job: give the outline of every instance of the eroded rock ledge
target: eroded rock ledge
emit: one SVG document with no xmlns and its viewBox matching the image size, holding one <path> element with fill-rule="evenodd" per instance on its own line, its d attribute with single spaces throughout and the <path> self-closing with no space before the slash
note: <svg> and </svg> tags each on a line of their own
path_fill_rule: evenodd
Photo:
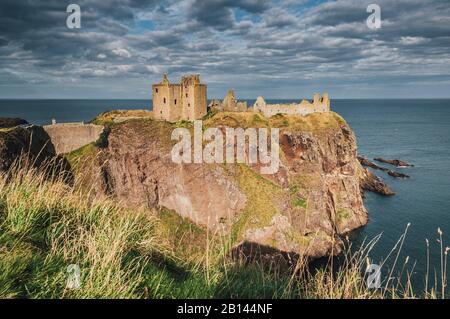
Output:
<svg viewBox="0 0 450 319">
<path fill-rule="evenodd" d="M 363 178 L 361 180 L 361 187 L 365 190 L 377 193 L 383 195 L 387 196 L 391 196 L 395 195 L 395 192 L 394 192 L 385 184 L 383 180 L 375 175 L 366 168 L 364 168 Z"/>
<path fill-rule="evenodd" d="M 374 163 L 363 157 L 359 156 L 358 155 L 358 159 L 361 164 L 361 165 L 385 172 L 389 175 L 396 178 L 409 178 L 410 176 L 406 174 L 394 171 L 380 166 Z"/>
<path fill-rule="evenodd" d="M 396 159 L 392 160 L 388 160 L 381 158 L 375 158 L 374 160 L 384 163 L 392 165 L 398 167 L 412 167 L 415 166 L 411 164 L 401 160 Z"/>
</svg>

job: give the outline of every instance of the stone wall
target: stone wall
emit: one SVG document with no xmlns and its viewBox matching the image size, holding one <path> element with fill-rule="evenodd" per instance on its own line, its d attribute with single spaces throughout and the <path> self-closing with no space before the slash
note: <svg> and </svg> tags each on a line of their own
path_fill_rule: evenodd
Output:
<svg viewBox="0 0 450 319">
<path fill-rule="evenodd" d="M 62 154 L 71 152 L 97 140 L 104 129 L 104 127 L 100 125 L 75 123 L 62 123 L 64 124 L 59 124 L 43 126 L 44 131 L 48 134 L 55 149 L 56 154 Z"/>
<path fill-rule="evenodd" d="M 305 115 L 318 112 L 322 113 L 330 111 L 330 101 L 328 96 L 329 95 L 325 93 L 322 98 L 319 93 L 314 95 L 313 102 L 311 102 L 304 100 L 299 103 L 281 104 L 267 104 L 262 96 L 258 97 L 253 107 L 254 111 L 263 113 L 266 117 L 270 117 L 278 114 L 297 115 L 305 116 Z"/>
<path fill-rule="evenodd" d="M 218 111 L 233 112 L 244 112 L 248 111 L 248 109 L 247 102 L 241 102 L 237 100 L 235 94 L 234 90 L 229 90 L 227 94 L 227 95 L 222 102 L 216 99 L 211 102 L 209 106 L 211 108 Z"/>
</svg>

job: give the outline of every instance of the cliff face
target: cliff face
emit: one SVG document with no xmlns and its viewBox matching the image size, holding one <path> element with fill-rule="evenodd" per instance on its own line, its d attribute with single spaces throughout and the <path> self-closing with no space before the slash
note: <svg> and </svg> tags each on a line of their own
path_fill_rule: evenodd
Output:
<svg viewBox="0 0 450 319">
<path fill-rule="evenodd" d="M 236 246 L 244 243 L 274 249 L 278 251 L 316 257 L 339 253 L 342 246 L 341 236 L 367 223 L 368 217 L 362 201 L 363 196 L 361 186 L 366 174 L 358 161 L 355 136 L 343 119 L 334 113 L 312 114 L 306 117 L 277 116 L 267 119 L 255 113 L 220 113 L 203 122 L 204 127 L 269 127 L 280 128 L 280 147 L 281 167 L 275 175 L 261 175 L 258 165 L 250 166 L 242 164 L 176 164 L 172 162 L 170 152 L 175 143 L 170 140 L 171 132 L 177 125 L 161 121 L 145 120 L 135 120 L 113 125 L 109 134 L 107 146 L 99 150 L 95 157 L 98 164 L 98 170 L 103 192 L 112 195 L 127 205 L 170 209 L 215 233 L 230 236 Z M 192 124 L 178 123 L 190 129 Z"/>
<path fill-rule="evenodd" d="M 113 127 L 108 137 L 108 146 L 99 155 L 102 164 L 102 174 L 108 193 L 112 194 L 127 205 L 136 206 L 145 206 L 153 208 L 165 207 L 175 211 L 182 216 L 190 218 L 194 223 L 205 226 L 214 231 L 219 231 L 227 224 L 224 220 L 232 220 L 244 206 L 246 198 L 235 180 L 227 175 L 225 169 L 218 165 L 207 165 L 191 164 L 179 165 L 172 162 L 170 151 L 172 143 L 170 139 L 173 126 L 166 122 L 144 121 L 133 121 Z"/>
</svg>

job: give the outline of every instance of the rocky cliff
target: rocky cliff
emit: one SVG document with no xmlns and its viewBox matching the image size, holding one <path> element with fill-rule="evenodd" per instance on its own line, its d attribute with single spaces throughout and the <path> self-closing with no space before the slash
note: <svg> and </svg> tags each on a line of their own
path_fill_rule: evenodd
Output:
<svg viewBox="0 0 450 319">
<path fill-rule="evenodd" d="M 19 127 L 20 126 L 0 129 L 0 172 L 8 170 L 11 165 L 21 156 L 26 159 L 35 166 L 39 166 L 44 162 L 53 158 L 56 156 L 55 150 L 47 133 L 41 127 L 37 126 Z"/>
<path fill-rule="evenodd" d="M 357 149 L 355 136 L 343 119 L 335 113 L 313 114 L 303 117 L 278 115 L 268 119 L 254 113 L 225 113 L 216 114 L 203 122 L 204 128 L 211 127 L 257 127 L 280 128 L 280 147 L 281 167 L 275 175 L 261 175 L 257 165 L 250 166 L 242 164 L 174 164 L 170 152 L 175 142 L 171 140 L 171 132 L 180 125 L 192 130 L 192 124 L 184 122 L 172 123 L 150 120 L 133 120 L 112 124 L 104 148 L 97 148 L 92 145 L 76 154 L 77 160 L 84 157 L 82 173 L 90 172 L 90 180 L 86 183 L 101 193 L 111 195 L 129 206 L 169 209 L 216 234 L 228 236 L 235 246 L 268 247 L 276 251 L 316 257 L 339 253 L 342 247 L 342 236 L 351 231 L 366 224 L 369 218 L 363 203 L 363 186 L 370 185 L 375 177 L 362 168 L 357 158 Z M 100 117 L 96 122 L 105 125 Z"/>
<path fill-rule="evenodd" d="M 63 176 L 66 182 L 70 184 L 74 181 L 71 168 L 69 163 L 65 157 L 58 155 L 50 137 L 42 127 L 28 124 L 25 120 L 19 119 L 9 119 L 1 118 L 0 122 L 14 125 L 8 127 L 0 128 L 0 173 L 15 174 L 17 169 L 28 167 L 38 168 L 45 172 L 48 178 L 53 178 L 57 176 Z"/>
</svg>

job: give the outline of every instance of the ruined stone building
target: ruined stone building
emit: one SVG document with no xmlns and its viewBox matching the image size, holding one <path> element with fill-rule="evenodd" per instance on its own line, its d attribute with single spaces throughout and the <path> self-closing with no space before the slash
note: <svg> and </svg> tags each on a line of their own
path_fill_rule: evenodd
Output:
<svg viewBox="0 0 450 319">
<path fill-rule="evenodd" d="M 183 76 L 180 83 L 170 83 L 166 73 L 161 82 L 152 86 L 153 106 L 154 119 L 166 120 L 172 122 L 183 120 L 190 120 L 190 121 L 202 118 L 207 112 L 207 86 L 200 83 L 200 75 L 195 75 Z"/>
<path fill-rule="evenodd" d="M 315 94 L 312 102 L 304 100 L 297 104 L 296 103 L 286 104 L 267 104 L 262 96 L 258 97 L 253 107 L 253 111 L 263 113 L 266 117 L 270 117 L 277 114 L 299 115 L 303 116 L 308 114 L 317 112 L 321 112 L 321 113 L 330 111 L 330 101 L 327 93 L 324 93 L 322 97 L 319 94 Z"/>
<path fill-rule="evenodd" d="M 234 90 L 229 90 L 227 95 L 222 102 L 216 99 L 211 102 L 209 106 L 212 110 L 231 112 L 244 112 L 248 111 L 248 109 L 247 102 L 240 102 L 236 99 Z"/>
</svg>

